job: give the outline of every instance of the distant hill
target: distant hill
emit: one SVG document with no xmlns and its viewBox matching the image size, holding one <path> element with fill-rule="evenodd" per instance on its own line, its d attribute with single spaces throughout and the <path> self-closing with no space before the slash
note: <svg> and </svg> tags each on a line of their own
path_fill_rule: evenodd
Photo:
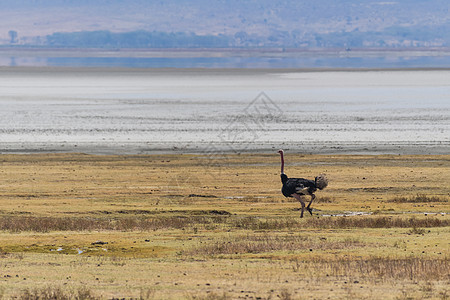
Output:
<svg viewBox="0 0 450 300">
<path fill-rule="evenodd" d="M 251 48 L 271 47 L 292 48 L 383 48 L 450 47 L 450 0 L 405 0 L 393 1 L 321 0 L 307 1 L 283 0 L 279 1 L 267 0 L 240 1 L 236 0 L 180 0 L 158 1 L 130 0 L 4 0 L 0 2 L 0 45 L 13 46 L 75 47 L 116 48 L 224 48 L 228 47 Z"/>
</svg>

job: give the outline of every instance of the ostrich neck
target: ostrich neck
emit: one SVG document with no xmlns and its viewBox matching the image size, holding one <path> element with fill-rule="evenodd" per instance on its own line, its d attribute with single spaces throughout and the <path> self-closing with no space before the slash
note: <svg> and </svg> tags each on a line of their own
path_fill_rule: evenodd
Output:
<svg viewBox="0 0 450 300">
<path fill-rule="evenodd" d="M 283 153 L 280 153 L 281 157 L 281 174 L 284 174 L 284 157 Z"/>
</svg>

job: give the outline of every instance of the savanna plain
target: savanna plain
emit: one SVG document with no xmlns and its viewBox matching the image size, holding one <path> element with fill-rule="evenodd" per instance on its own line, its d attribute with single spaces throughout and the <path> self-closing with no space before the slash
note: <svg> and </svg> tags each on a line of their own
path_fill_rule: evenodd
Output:
<svg viewBox="0 0 450 300">
<path fill-rule="evenodd" d="M 286 173 L 291 177 L 313 178 L 320 173 L 328 174 L 329 187 L 317 192 L 313 213 L 300 220 L 299 203 L 285 197 L 280 193 L 279 156 L 275 153 L 258 154 L 158 155 L 91 155 L 71 153 L 57 154 L 0 155 L 0 299 L 7 299 L 284 299 L 448 299 L 450 295 L 450 216 L 450 155 L 300 155 L 286 152 Z"/>
</svg>

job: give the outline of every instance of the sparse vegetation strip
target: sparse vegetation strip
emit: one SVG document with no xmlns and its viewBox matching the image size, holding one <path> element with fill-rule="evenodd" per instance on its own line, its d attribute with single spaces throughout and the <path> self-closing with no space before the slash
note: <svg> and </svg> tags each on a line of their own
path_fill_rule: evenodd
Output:
<svg viewBox="0 0 450 300">
<path fill-rule="evenodd" d="M 39 232 L 62 231 L 93 231 L 97 230 L 126 231 L 150 231 L 168 229 L 180 229 L 200 227 L 207 229 L 235 229 L 258 230 L 274 230 L 312 228 L 321 229 L 336 228 L 414 228 L 425 227 L 425 228 L 450 226 L 450 220 L 433 217 L 418 218 L 414 217 L 407 218 L 397 217 L 373 216 L 335 217 L 323 217 L 301 220 L 296 217 L 283 218 L 271 217 L 238 216 L 225 214 L 213 214 L 209 215 L 144 217 L 140 215 L 113 218 L 71 217 L 44 217 L 22 216 L 6 216 L 0 217 L 0 230 L 11 232 Z"/>
<path fill-rule="evenodd" d="M 378 278 L 386 280 L 449 280 L 450 268 L 450 262 L 449 258 L 435 259 L 415 257 L 395 258 L 372 257 L 368 259 L 339 258 L 335 260 L 327 260 L 320 258 L 312 258 L 311 261 L 304 261 L 292 260 L 296 265 L 300 264 L 300 267 L 307 268 L 310 273 L 314 273 L 319 271 L 332 276 L 343 276 L 369 278 Z"/>
<path fill-rule="evenodd" d="M 449 197 L 428 196 L 424 194 L 415 194 L 417 195 L 407 197 L 405 196 L 401 196 L 395 197 L 389 200 L 388 201 L 388 202 L 401 203 L 420 203 L 441 202 L 449 202 Z"/>
<path fill-rule="evenodd" d="M 278 236 L 270 235 L 266 233 L 266 234 L 237 236 L 229 239 L 220 239 L 208 244 L 199 246 L 187 252 L 186 254 L 211 256 L 233 254 L 261 253 L 281 250 L 284 251 L 292 251 L 310 249 L 320 250 L 343 249 L 347 249 L 359 247 L 364 247 L 366 244 L 354 239 L 347 239 L 343 241 L 330 241 L 323 237 L 314 238 L 298 235 L 284 235 Z"/>
</svg>

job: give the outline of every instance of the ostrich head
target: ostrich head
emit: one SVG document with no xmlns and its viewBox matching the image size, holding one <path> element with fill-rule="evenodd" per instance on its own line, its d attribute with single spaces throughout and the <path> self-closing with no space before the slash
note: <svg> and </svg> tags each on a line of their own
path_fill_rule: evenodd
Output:
<svg viewBox="0 0 450 300">
<path fill-rule="evenodd" d="M 278 152 L 281 156 L 284 152 L 282 149 L 279 149 Z"/>
<path fill-rule="evenodd" d="M 315 182 L 316 186 L 320 191 L 328 186 L 328 180 L 324 173 L 319 175 L 320 176 L 315 177 Z"/>
</svg>

